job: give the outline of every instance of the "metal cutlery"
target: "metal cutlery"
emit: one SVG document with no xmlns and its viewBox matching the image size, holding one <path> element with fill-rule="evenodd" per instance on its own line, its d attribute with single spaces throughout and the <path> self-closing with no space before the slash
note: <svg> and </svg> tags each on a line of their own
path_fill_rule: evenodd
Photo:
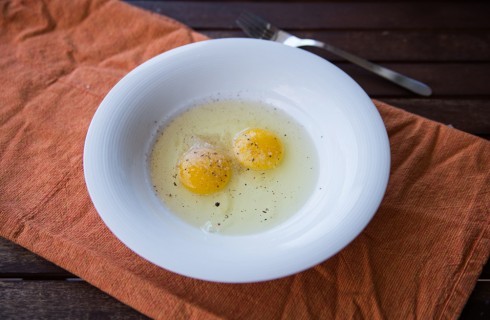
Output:
<svg viewBox="0 0 490 320">
<path fill-rule="evenodd" d="M 309 39 L 302 39 L 284 31 L 276 27 L 262 18 L 250 13 L 246 12 L 240 15 L 236 22 L 239 27 L 249 36 L 253 38 L 276 41 L 292 47 L 303 47 L 310 46 L 324 49 L 353 63 L 386 79 L 417 94 L 424 96 L 430 96 L 432 92 L 431 88 L 427 85 L 421 82 L 384 67 L 376 64 L 338 48 L 320 41 Z"/>
</svg>

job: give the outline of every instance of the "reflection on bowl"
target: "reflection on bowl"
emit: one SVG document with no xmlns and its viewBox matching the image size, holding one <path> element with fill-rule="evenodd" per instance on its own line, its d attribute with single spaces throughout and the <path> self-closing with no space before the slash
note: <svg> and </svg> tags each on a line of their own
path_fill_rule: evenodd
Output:
<svg viewBox="0 0 490 320">
<path fill-rule="evenodd" d="M 225 39 L 205 41 L 181 47 L 157 56 L 138 67 L 121 80 L 107 95 L 94 116 L 87 135 L 84 154 L 84 168 L 87 187 L 96 209 L 110 230 L 128 247 L 147 260 L 166 269 L 187 276 L 211 281 L 228 282 L 248 282 L 268 280 L 296 273 L 315 265 L 334 255 L 356 237 L 368 223 L 379 206 L 387 184 L 389 172 L 389 146 L 386 131 L 377 110 L 362 89 L 348 76 L 330 63 L 308 52 L 271 42 L 248 39 Z M 154 191 L 148 168 L 148 158 L 159 129 L 198 101 L 217 100 L 253 101 L 273 106 L 294 119 L 305 128 L 316 150 L 319 164 L 316 183 L 309 197 L 296 213 L 280 224 L 262 232 L 235 236 L 205 232 L 179 218 L 162 203 Z"/>
</svg>

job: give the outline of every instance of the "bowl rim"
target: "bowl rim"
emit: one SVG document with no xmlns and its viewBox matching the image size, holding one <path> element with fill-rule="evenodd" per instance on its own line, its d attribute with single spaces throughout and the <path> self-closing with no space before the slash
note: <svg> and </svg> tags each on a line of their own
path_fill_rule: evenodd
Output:
<svg viewBox="0 0 490 320">
<path fill-rule="evenodd" d="M 148 60 L 131 71 L 118 82 L 110 91 L 103 100 L 94 115 L 88 130 L 85 142 L 83 159 L 84 165 L 84 174 L 88 192 L 93 203 L 99 215 L 114 235 L 130 249 L 145 259 L 161 267 L 179 274 L 204 280 L 222 282 L 253 282 L 269 280 L 286 276 L 305 270 L 329 258 L 341 250 L 362 232 L 377 211 L 385 192 L 388 183 L 390 166 L 390 154 L 388 137 L 379 113 L 372 102 L 362 89 L 345 73 L 329 62 L 313 54 L 300 49 L 287 47 L 281 44 L 263 40 L 238 38 L 228 38 L 226 39 L 214 39 L 185 45 L 168 51 Z M 299 50 L 304 57 L 316 63 L 328 64 L 332 68 L 336 69 L 353 83 L 350 90 L 360 90 L 370 103 L 365 105 L 379 118 L 376 127 L 380 142 L 385 151 L 382 155 L 385 165 L 382 169 L 380 180 L 370 208 L 363 218 L 363 222 L 357 225 L 343 244 L 327 254 L 323 253 L 314 253 L 315 257 L 304 264 L 295 264 L 290 267 L 282 265 L 279 271 L 265 274 L 243 274 L 235 277 L 216 275 L 204 275 L 181 270 L 165 265 L 151 257 L 146 250 L 143 250 L 124 234 L 101 202 L 94 185 L 98 183 L 94 177 L 93 173 L 95 169 L 94 159 L 89 153 L 94 151 L 93 145 L 97 139 L 94 130 L 98 120 L 100 112 L 110 104 L 113 97 L 134 75 L 154 67 L 163 61 L 182 54 L 193 54 L 202 50 L 219 50 L 225 47 L 229 49 L 235 47 L 237 51 L 245 46 L 254 46 L 260 50 L 272 49 L 282 51 Z M 250 235 L 254 237 L 260 237 L 260 235 Z"/>
</svg>

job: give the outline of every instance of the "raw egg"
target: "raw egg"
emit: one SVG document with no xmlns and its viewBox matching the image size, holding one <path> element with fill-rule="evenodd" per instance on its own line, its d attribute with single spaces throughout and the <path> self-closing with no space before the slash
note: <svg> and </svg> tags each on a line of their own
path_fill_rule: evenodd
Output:
<svg viewBox="0 0 490 320">
<path fill-rule="evenodd" d="M 282 159 L 284 150 L 281 140 L 271 131 L 260 128 L 251 128 L 238 133 L 233 142 L 233 150 L 235 155 L 238 160 L 244 167 L 256 170 L 265 170 L 272 169 L 278 166 Z"/>
<path fill-rule="evenodd" d="M 315 188 L 319 170 L 316 150 L 307 130 L 282 110 L 273 106 L 255 101 L 224 100 L 203 102 L 192 106 L 162 125 L 156 136 L 149 159 L 149 171 L 156 195 L 160 198 L 162 205 L 181 220 L 207 233 L 219 233 L 227 235 L 251 234 L 264 231 L 280 224 L 296 213 L 307 201 Z"/>
<path fill-rule="evenodd" d="M 215 148 L 207 147 L 199 147 L 197 146 L 190 149 L 183 155 L 179 162 L 179 180 L 189 190 L 197 194 L 210 194 L 218 191 L 224 188 L 228 183 L 232 174 L 231 165 L 231 161 L 221 152 Z"/>
</svg>

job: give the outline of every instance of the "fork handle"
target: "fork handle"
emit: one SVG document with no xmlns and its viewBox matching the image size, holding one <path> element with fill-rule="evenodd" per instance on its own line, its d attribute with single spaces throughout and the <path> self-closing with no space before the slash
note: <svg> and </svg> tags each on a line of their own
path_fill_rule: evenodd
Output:
<svg viewBox="0 0 490 320">
<path fill-rule="evenodd" d="M 432 92 L 431 88 L 427 85 L 421 82 L 406 76 L 399 73 L 376 64 L 338 48 L 320 41 L 309 39 L 303 39 L 297 47 L 312 46 L 322 48 L 355 64 L 384 78 L 417 94 L 424 96 L 430 96 Z"/>
</svg>

